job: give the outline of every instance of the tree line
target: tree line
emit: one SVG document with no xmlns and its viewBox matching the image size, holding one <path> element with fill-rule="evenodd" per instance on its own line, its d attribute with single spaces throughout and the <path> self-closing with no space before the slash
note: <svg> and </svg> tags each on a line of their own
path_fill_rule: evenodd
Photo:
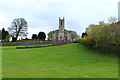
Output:
<svg viewBox="0 0 120 80">
<path fill-rule="evenodd" d="M 28 35 L 27 29 L 28 31 L 28 26 L 26 25 L 28 25 L 26 20 L 23 18 L 16 18 L 18 19 L 14 19 L 11 24 L 11 27 L 8 27 L 8 31 L 6 30 L 4 29 L 6 28 L 2 28 L 2 30 L 0 30 L 0 39 L 2 42 L 6 42 L 7 40 L 7 43 L 10 39 L 11 36 L 12 38 L 12 42 L 16 42 L 18 38 L 18 36 L 20 36 L 22 40 L 24 36 L 25 37 L 27 38 L 27 33 Z M 32 37 L 33 40 L 40 40 L 44 41 L 46 37 L 45 33 L 43 32 L 39 32 L 37 36 L 37 34 L 33 34 Z"/>
<path fill-rule="evenodd" d="M 87 27 L 85 33 L 82 34 L 82 38 L 81 38 L 78 40 L 76 41 L 80 42 L 85 45 L 89 46 L 90 48 L 94 48 L 99 50 L 100 51 L 106 52 L 109 53 L 116 55 L 119 55 L 120 51 L 119 47 L 120 49 L 120 22 L 117 22 L 117 19 L 115 17 L 111 17 L 107 20 L 109 20 L 109 23 L 104 23 L 104 21 L 100 21 L 99 24 L 100 25 L 95 25 L 93 24 L 89 25 L 88 29 Z"/>
<path fill-rule="evenodd" d="M 0 34 L 3 34 L 1 35 L 0 36 L 0 40 L 1 40 L 3 41 L 1 42 L 6 41 L 8 42 L 10 39 L 11 36 L 12 38 L 12 42 L 16 42 L 18 40 L 18 36 L 22 38 L 20 39 L 23 39 L 23 37 L 27 37 L 25 38 L 28 39 L 27 36 L 28 34 L 27 29 L 28 31 L 28 26 L 27 21 L 23 18 L 16 18 L 18 19 L 13 19 L 13 21 L 11 23 L 11 27 L 8 27 L 8 31 L 5 31 L 4 27 L 1 32 L 1 30 L 0 29 Z M 33 36 L 31 38 L 34 40 L 36 40 L 39 41 L 37 40 L 41 41 L 39 40 L 45 41 L 46 37 L 46 34 L 43 32 L 39 32 L 37 35 L 36 33 L 31 35 Z M 70 31 L 72 40 L 77 39 L 78 39 L 79 35 L 76 35 L 78 34 L 74 31 L 70 30 L 69 33 Z M 52 38 L 53 31 L 50 31 L 48 34 L 48 40 L 51 40 Z"/>
<path fill-rule="evenodd" d="M 39 32 L 37 36 L 37 34 L 33 34 L 32 37 L 33 40 L 45 41 L 46 37 L 46 34 L 43 32 Z"/>
</svg>

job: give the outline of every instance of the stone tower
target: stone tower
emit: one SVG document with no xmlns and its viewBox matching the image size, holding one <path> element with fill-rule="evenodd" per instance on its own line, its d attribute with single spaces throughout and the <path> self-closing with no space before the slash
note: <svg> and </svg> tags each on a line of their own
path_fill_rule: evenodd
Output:
<svg viewBox="0 0 120 80">
<path fill-rule="evenodd" d="M 71 41 L 72 39 L 71 40 L 71 35 L 70 31 L 65 29 L 65 21 L 64 17 L 62 18 L 59 17 L 59 29 L 54 31 L 53 30 L 52 37 L 52 41 Z"/>
<path fill-rule="evenodd" d="M 64 16 L 62 20 L 59 16 L 59 40 L 64 40 L 64 20 L 65 22 L 64 18 Z"/>
</svg>

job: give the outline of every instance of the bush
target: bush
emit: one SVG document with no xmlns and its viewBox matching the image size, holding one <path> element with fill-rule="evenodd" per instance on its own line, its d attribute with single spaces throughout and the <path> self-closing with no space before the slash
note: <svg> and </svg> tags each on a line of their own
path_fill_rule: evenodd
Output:
<svg viewBox="0 0 120 80">
<path fill-rule="evenodd" d="M 81 38 L 74 41 L 74 42 L 78 43 L 85 44 L 85 38 Z"/>
<path fill-rule="evenodd" d="M 99 25 L 101 24 L 97 25 L 90 25 L 89 27 L 89 31 L 87 32 L 87 36 L 86 36 L 83 38 L 76 40 L 76 42 L 79 42 L 83 44 L 88 46 L 88 47 L 96 49 L 100 51 L 104 51 L 103 52 L 115 55 L 119 55 L 120 53 L 120 48 L 119 50 L 120 46 L 120 25 L 117 24 L 119 23 L 112 23 L 114 24 L 109 24 L 105 25 L 107 24 Z"/>
</svg>

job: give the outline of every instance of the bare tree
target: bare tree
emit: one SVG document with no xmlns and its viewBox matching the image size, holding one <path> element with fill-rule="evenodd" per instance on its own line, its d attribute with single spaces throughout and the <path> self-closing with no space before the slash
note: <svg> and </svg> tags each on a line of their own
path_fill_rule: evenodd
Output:
<svg viewBox="0 0 120 80">
<path fill-rule="evenodd" d="M 11 24 L 11 28 L 10 26 L 8 29 L 12 37 L 15 37 L 17 41 L 18 36 L 22 36 L 23 37 L 27 36 L 28 32 L 27 33 L 28 28 L 27 27 L 27 23 L 24 18 L 17 18 L 19 19 L 14 19 Z"/>
<path fill-rule="evenodd" d="M 112 24 L 116 22 L 117 22 L 117 18 L 115 17 L 110 17 L 108 20 L 110 24 Z"/>
</svg>

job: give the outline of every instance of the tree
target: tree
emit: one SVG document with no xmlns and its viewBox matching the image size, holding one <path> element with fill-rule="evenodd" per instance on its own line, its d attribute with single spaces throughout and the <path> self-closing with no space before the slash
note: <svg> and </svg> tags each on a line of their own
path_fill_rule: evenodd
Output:
<svg viewBox="0 0 120 80">
<path fill-rule="evenodd" d="M 38 35 L 38 39 L 41 40 L 45 41 L 46 35 L 44 32 L 39 32 Z"/>
<path fill-rule="evenodd" d="M 8 32 L 9 31 L 5 31 L 5 39 L 4 40 L 8 42 L 10 38 L 10 36 Z"/>
<path fill-rule="evenodd" d="M 2 28 L 2 40 L 3 42 L 6 37 L 5 30 L 6 29 Z"/>
<path fill-rule="evenodd" d="M 5 36 L 9 35 L 8 31 L 5 31 Z"/>
<path fill-rule="evenodd" d="M 108 20 L 110 24 L 112 24 L 116 22 L 117 22 L 117 18 L 115 17 L 110 17 Z"/>
<path fill-rule="evenodd" d="M 110 24 L 104 23 L 104 21 L 99 22 L 99 25 L 91 25 L 88 27 L 89 29 L 87 32 L 87 36 L 81 39 L 80 41 L 84 44 L 88 46 L 99 50 L 102 51 L 109 53 L 114 53 L 118 55 L 119 55 L 120 51 L 119 46 L 120 48 L 120 23 L 115 21 L 115 20 L 116 19 L 111 17 L 109 21 L 111 22 Z"/>
<path fill-rule="evenodd" d="M 37 40 L 38 37 L 37 34 L 33 34 L 32 37 L 33 40 Z"/>
<path fill-rule="evenodd" d="M 14 37 L 16 39 L 15 42 L 17 40 L 18 36 L 21 36 L 26 37 L 28 33 L 27 32 L 27 23 L 24 18 L 17 18 L 19 19 L 14 19 L 11 24 L 11 28 L 10 26 L 8 29 L 12 37 Z"/>
<path fill-rule="evenodd" d="M 11 36 L 9 35 L 7 35 L 5 39 L 5 41 L 9 42 Z"/>
<path fill-rule="evenodd" d="M 12 42 L 16 42 L 17 38 L 16 40 L 16 37 L 12 37 Z"/>
<path fill-rule="evenodd" d="M 2 29 L 2 33 L 1 31 L 2 35 L 2 41 L 9 41 L 10 37 L 9 32 L 8 34 L 8 30 L 7 32 L 3 27 Z"/>
<path fill-rule="evenodd" d="M 0 41 L 2 41 L 2 31 L 0 29 Z"/>
<path fill-rule="evenodd" d="M 86 31 L 84 34 L 83 32 L 81 38 L 83 38 L 88 35 L 87 34 Z"/>
<path fill-rule="evenodd" d="M 53 31 L 50 31 L 48 34 L 48 40 L 52 40 L 52 37 Z"/>
<path fill-rule="evenodd" d="M 71 34 L 71 38 L 72 40 L 77 39 L 79 38 L 79 34 L 78 36 L 76 31 L 69 30 L 71 31 L 69 31 Z"/>
<path fill-rule="evenodd" d="M 89 26 L 88 29 L 87 27 L 85 33 L 89 32 L 90 28 L 89 30 Z"/>
</svg>

